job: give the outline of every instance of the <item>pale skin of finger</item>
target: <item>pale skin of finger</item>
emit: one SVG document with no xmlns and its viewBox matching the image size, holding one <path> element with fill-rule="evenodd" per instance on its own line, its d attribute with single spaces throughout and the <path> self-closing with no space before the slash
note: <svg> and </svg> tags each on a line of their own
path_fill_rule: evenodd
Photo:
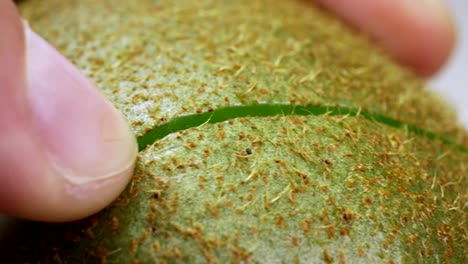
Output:
<svg viewBox="0 0 468 264">
<path fill-rule="evenodd" d="M 105 99 L 86 78 L 45 42 L 24 26 L 14 5 L 10 0 L 0 0 L 0 101 L 0 212 L 23 218 L 45 221 L 65 221 L 74 220 L 88 216 L 102 209 L 115 199 L 125 187 L 131 177 L 137 151 L 135 139 L 120 115 Z M 113 134 L 101 143 L 102 131 L 121 131 L 120 135 Z M 97 159 L 102 156 L 111 160 L 107 164 Z M 71 161 L 73 166 L 64 167 L 65 161 Z M 118 168 L 114 168 L 113 160 L 119 160 Z M 76 102 L 87 102 L 82 107 Z"/>
<path fill-rule="evenodd" d="M 454 47 L 456 38 L 454 24 L 446 8 L 435 0 L 320 0 L 313 0 L 334 13 L 348 23 L 367 34 L 378 43 L 399 62 L 410 67 L 418 74 L 425 77 L 435 74 L 447 61 Z"/>
</svg>

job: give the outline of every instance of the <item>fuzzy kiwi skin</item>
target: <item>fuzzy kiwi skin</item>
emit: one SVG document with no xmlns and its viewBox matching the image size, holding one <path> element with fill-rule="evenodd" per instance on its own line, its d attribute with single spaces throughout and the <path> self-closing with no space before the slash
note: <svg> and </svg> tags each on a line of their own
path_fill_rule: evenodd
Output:
<svg viewBox="0 0 468 264">
<path fill-rule="evenodd" d="M 435 138 L 420 136 L 406 130 L 356 116 L 282 116 L 239 118 L 216 124 L 206 124 L 169 135 L 140 152 L 136 172 L 127 189 L 115 203 L 99 214 L 78 222 L 65 224 L 21 223 L 10 245 L 16 250 L 9 257 L 12 261 L 45 262 L 165 262 L 279 262 L 414 263 L 463 263 L 467 261 L 466 217 L 468 160 L 466 132 L 458 127 L 450 110 L 422 87 L 421 82 L 409 72 L 395 65 L 368 41 L 323 12 L 304 2 L 268 1 L 123 1 L 43 1 L 22 1 L 21 10 L 34 29 L 57 47 L 87 74 L 126 116 L 138 136 L 178 116 L 204 112 L 232 105 L 250 105 L 262 103 L 351 107 L 364 111 L 388 116 L 433 132 L 456 143 L 457 147 Z"/>
</svg>

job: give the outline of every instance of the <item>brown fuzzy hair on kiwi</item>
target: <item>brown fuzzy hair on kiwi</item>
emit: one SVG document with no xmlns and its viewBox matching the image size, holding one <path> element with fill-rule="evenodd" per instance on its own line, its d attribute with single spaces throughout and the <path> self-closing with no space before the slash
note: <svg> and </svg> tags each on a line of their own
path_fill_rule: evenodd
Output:
<svg viewBox="0 0 468 264">
<path fill-rule="evenodd" d="M 16 250 L 8 257 L 14 261 L 71 263 L 90 262 L 128 263 L 219 262 L 314 263 L 318 262 L 363 263 L 436 263 L 441 262 L 462 263 L 467 261 L 467 176 L 468 170 L 467 133 L 457 125 L 451 110 L 423 87 L 422 82 L 406 70 L 396 65 L 368 40 L 309 3 L 298 1 L 248 0 L 154 1 L 31 0 L 20 3 L 21 12 L 35 30 L 53 44 L 89 76 L 127 118 L 139 139 L 141 148 L 134 177 L 125 192 L 107 209 L 85 220 L 64 224 L 21 223 L 10 245 Z"/>
</svg>

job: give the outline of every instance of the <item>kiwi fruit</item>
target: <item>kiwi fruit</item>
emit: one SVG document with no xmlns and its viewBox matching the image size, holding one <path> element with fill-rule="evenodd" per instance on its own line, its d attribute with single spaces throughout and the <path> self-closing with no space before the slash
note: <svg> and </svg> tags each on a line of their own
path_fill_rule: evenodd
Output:
<svg viewBox="0 0 468 264">
<path fill-rule="evenodd" d="M 33 29 L 51 43 L 83 71 L 126 117 L 138 139 L 140 147 L 135 173 L 125 192 L 110 206 L 98 214 L 77 222 L 60 224 L 20 222 L 13 233 L 7 258 L 10 262 L 43 263 L 248 263 L 467 263 L 467 211 L 468 137 L 447 105 L 424 88 L 424 83 L 409 71 L 398 65 L 363 35 L 347 27 L 332 16 L 307 1 L 188 0 L 158 1 L 29 0 L 20 2 L 20 10 Z"/>
</svg>

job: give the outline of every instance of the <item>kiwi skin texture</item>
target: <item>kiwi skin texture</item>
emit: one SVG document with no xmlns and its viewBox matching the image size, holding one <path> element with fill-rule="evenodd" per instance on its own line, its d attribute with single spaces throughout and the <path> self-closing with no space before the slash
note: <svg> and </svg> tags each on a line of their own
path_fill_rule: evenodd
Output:
<svg viewBox="0 0 468 264">
<path fill-rule="evenodd" d="M 467 133 L 458 125 L 450 108 L 425 89 L 421 81 L 409 71 L 395 64 L 367 39 L 309 3 L 298 1 L 209 1 L 91 1 L 21 0 L 20 9 L 32 28 L 54 45 L 84 72 L 126 117 L 138 137 L 176 117 L 210 111 L 229 106 L 248 106 L 260 104 L 321 105 L 353 108 L 366 113 L 384 115 L 438 135 L 429 137 L 357 115 L 279 115 L 235 118 L 215 124 L 205 124 L 173 133 L 155 142 L 139 153 L 135 175 L 125 191 L 113 204 L 98 214 L 77 222 L 61 224 L 20 222 L 12 234 L 9 256 L 11 262 L 70 263 L 93 262 L 114 263 L 224 263 L 228 262 L 305 263 L 467 263 L 467 178 L 468 170 Z"/>
</svg>

